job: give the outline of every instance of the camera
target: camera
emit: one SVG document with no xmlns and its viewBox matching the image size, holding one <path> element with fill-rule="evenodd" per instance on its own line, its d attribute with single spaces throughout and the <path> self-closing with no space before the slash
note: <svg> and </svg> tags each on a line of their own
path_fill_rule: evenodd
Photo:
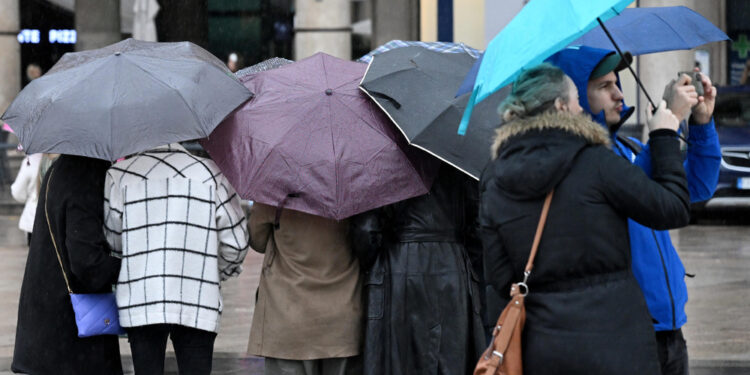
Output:
<svg viewBox="0 0 750 375">
<path fill-rule="evenodd" d="M 704 96 L 704 91 L 700 72 L 690 71 L 682 71 L 678 73 L 678 79 L 684 74 L 691 77 L 691 83 L 695 88 L 698 96 Z"/>
</svg>

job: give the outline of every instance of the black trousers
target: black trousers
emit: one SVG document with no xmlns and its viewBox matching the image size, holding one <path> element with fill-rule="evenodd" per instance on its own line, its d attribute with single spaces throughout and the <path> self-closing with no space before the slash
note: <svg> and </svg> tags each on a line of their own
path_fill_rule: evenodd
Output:
<svg viewBox="0 0 750 375">
<path fill-rule="evenodd" d="M 681 329 L 671 331 L 656 331 L 656 337 L 658 354 L 662 371 L 662 375 L 688 375 L 689 373 L 687 345 L 683 335 Z"/>
<path fill-rule="evenodd" d="M 167 324 L 158 324 L 136 327 L 126 328 L 131 348 L 135 374 L 140 375 L 164 375 L 165 354 L 167 338 L 171 336 L 180 375 L 207 375 L 211 374 L 213 349 L 216 336 L 216 332 L 210 332 L 179 325 Z"/>
</svg>

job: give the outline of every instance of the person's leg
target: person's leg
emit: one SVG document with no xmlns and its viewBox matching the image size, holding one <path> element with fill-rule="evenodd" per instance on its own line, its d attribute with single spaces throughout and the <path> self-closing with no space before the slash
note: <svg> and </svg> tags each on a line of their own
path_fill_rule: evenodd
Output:
<svg viewBox="0 0 750 375">
<path fill-rule="evenodd" d="M 321 375 L 319 362 L 321 360 L 290 360 L 268 357 L 264 358 L 264 375 Z"/>
<path fill-rule="evenodd" d="M 167 325 L 160 324 L 156 325 L 151 325 L 126 328 L 131 349 L 134 371 L 137 375 L 162 375 L 164 372 L 164 365 L 166 344 L 169 331 Z"/>
<path fill-rule="evenodd" d="M 673 331 L 662 331 L 656 332 L 658 354 L 662 371 L 662 375 L 689 375 L 688 355 L 686 342 L 682 333 L 681 329 Z"/>
<path fill-rule="evenodd" d="M 179 325 L 171 325 L 170 333 L 178 365 L 178 370 L 180 375 L 210 375 L 212 367 L 212 358 L 216 333 Z"/>
<path fill-rule="evenodd" d="M 320 359 L 321 367 L 320 375 L 358 375 L 363 373 L 362 360 L 362 356 L 353 356 L 355 357 L 333 358 Z"/>
</svg>

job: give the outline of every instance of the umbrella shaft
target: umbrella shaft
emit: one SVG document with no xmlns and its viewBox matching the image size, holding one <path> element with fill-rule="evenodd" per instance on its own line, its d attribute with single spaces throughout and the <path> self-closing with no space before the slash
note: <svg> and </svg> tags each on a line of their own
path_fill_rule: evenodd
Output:
<svg viewBox="0 0 750 375">
<path fill-rule="evenodd" d="M 634 70 L 632 68 L 630 64 L 627 64 L 628 69 L 629 69 L 636 81 L 638 85 L 641 89 L 652 106 L 654 113 L 657 107 L 653 101 Z M 624 59 L 624 55 L 604 24 L 597 16 L 597 20 L 600 25 L 605 33 L 612 43 L 620 56 Z"/>
</svg>

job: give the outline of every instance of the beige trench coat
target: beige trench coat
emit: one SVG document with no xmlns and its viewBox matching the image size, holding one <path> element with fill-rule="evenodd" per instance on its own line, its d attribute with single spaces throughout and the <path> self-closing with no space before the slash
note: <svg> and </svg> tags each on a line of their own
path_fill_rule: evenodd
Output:
<svg viewBox="0 0 750 375">
<path fill-rule="evenodd" d="M 348 221 L 337 221 L 287 209 L 282 210 L 278 229 L 274 230 L 276 207 L 255 203 L 251 209 L 249 227 L 252 249 L 265 254 L 247 353 L 253 355 L 285 359 L 304 360 L 353 356 L 361 353 L 363 313 L 362 308 L 359 264 L 350 247 L 348 240 Z"/>
</svg>

